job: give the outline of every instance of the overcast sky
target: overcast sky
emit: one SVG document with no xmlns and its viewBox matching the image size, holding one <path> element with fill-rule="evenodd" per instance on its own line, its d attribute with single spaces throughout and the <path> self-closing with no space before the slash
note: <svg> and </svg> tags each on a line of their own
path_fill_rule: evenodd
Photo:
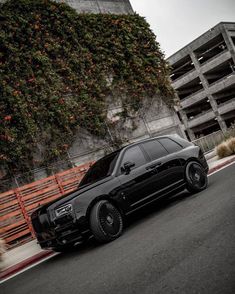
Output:
<svg viewBox="0 0 235 294">
<path fill-rule="evenodd" d="M 226 22 L 235 22 L 235 0 L 130 0 L 134 11 L 143 16 L 145 16 L 151 28 L 157 37 L 157 40 L 160 44 L 162 50 L 165 54 L 167 58 L 218 23 L 223 21 Z"/>
</svg>

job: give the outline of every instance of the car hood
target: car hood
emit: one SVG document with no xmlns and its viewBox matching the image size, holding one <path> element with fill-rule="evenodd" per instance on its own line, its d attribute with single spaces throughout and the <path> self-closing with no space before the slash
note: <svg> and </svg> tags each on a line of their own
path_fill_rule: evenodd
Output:
<svg viewBox="0 0 235 294">
<path fill-rule="evenodd" d="M 44 211 L 49 207 L 52 209 L 59 206 L 59 205 L 63 205 L 64 203 L 68 202 L 73 199 L 73 198 L 78 197 L 82 194 L 92 189 L 105 183 L 109 181 L 113 178 L 113 176 L 109 176 L 109 177 L 103 179 L 92 184 L 87 185 L 83 187 L 79 188 L 56 199 L 50 202 L 39 207 L 36 211 Z"/>
</svg>

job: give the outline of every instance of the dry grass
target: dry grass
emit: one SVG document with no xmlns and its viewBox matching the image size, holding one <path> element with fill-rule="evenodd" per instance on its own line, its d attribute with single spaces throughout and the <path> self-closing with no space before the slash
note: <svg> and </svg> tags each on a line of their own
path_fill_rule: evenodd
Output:
<svg viewBox="0 0 235 294">
<path fill-rule="evenodd" d="M 232 151 L 229 147 L 227 142 L 224 142 L 220 144 L 216 147 L 216 153 L 219 158 L 222 158 L 232 155 L 233 152 Z"/>
<path fill-rule="evenodd" d="M 232 153 L 233 154 L 235 154 L 235 137 L 231 137 L 233 138 L 228 139 L 226 142 L 228 146 Z"/>
</svg>

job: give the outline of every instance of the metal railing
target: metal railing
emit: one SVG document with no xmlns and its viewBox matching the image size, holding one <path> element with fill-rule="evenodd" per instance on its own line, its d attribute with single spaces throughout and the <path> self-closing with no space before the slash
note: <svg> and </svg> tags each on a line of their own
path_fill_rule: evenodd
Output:
<svg viewBox="0 0 235 294">
<path fill-rule="evenodd" d="M 208 152 L 212 150 L 223 141 L 227 139 L 232 136 L 235 136 L 235 127 L 232 127 L 225 132 L 224 132 L 221 130 L 214 132 L 210 134 L 197 139 L 192 141 L 192 143 L 193 143 L 201 147 L 201 148 L 204 153 Z"/>
</svg>

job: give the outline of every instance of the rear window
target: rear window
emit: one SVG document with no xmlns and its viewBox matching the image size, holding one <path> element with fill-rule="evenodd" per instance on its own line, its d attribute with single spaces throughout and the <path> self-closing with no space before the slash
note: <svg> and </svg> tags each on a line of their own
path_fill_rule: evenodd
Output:
<svg viewBox="0 0 235 294">
<path fill-rule="evenodd" d="M 165 147 L 165 149 L 170 153 L 172 153 L 182 150 L 182 146 L 173 140 L 169 138 L 161 138 L 157 140 Z"/>
<path fill-rule="evenodd" d="M 151 160 L 154 160 L 162 157 L 168 155 L 168 154 L 165 148 L 156 140 L 153 140 L 142 143 L 142 145 L 146 152 L 149 156 Z"/>
</svg>

